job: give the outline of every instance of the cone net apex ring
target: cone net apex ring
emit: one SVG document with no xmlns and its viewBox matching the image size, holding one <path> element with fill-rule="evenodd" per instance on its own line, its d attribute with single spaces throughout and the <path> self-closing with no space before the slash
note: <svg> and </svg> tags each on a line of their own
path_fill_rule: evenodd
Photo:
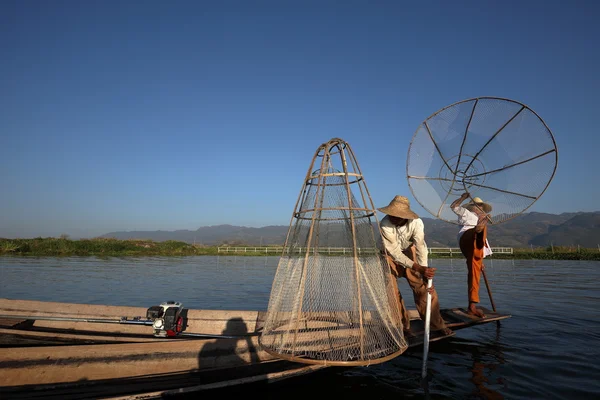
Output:
<svg viewBox="0 0 600 400">
<path fill-rule="evenodd" d="M 409 146 L 406 170 L 408 183 L 413 196 L 424 209 L 436 218 L 458 225 L 457 215 L 450 209 L 450 204 L 465 192 L 469 193 L 471 199 L 478 197 L 493 207 L 490 215 L 492 223 L 503 223 L 521 214 L 540 198 L 554 177 L 558 161 L 558 151 L 553 134 L 543 120 L 527 106 L 514 100 L 492 97 L 479 97 L 458 102 L 443 108 L 426 119 L 415 132 Z"/>
<path fill-rule="evenodd" d="M 403 332 L 398 297 L 388 263 L 380 250 L 380 231 L 375 209 L 353 151 L 345 141 L 335 138 L 318 147 L 311 162 L 293 212 L 288 233 L 273 282 L 263 328 L 259 340 L 262 349 L 277 357 L 301 363 L 329 365 L 367 365 L 380 363 L 400 355 L 408 348 Z M 335 251 L 343 247 L 343 252 Z"/>
</svg>

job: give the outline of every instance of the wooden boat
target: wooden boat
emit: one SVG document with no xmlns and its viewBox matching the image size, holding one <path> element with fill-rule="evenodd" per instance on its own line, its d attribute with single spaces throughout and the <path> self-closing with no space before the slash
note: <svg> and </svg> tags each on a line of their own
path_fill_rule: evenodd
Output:
<svg viewBox="0 0 600 400">
<path fill-rule="evenodd" d="M 145 316 L 148 309 L 132 307 L 96 305 L 0 299 L 0 398 L 110 398 L 147 399 L 261 381 L 272 382 L 302 375 L 330 367 L 286 361 L 272 356 L 260 348 L 258 341 L 265 313 L 260 311 L 212 310 L 183 309 L 185 328 L 181 335 L 173 337 L 154 337 L 152 326 L 122 323 L 124 316 Z M 472 318 L 462 308 L 442 310 L 445 321 L 454 331 L 474 325 L 500 320 L 511 316 L 486 310 L 486 319 Z M 415 310 L 411 310 L 411 329 L 416 336 L 409 340 L 409 347 L 423 344 L 423 324 Z M 431 333 L 430 341 L 448 338 Z"/>
</svg>

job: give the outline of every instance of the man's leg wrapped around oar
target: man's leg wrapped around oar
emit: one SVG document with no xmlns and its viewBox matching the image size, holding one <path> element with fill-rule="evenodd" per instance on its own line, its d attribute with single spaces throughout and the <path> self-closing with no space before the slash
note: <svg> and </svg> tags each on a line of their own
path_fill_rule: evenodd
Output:
<svg viewBox="0 0 600 400">
<path fill-rule="evenodd" d="M 427 284 L 421 274 L 411 269 L 407 269 L 400 265 L 397 265 L 391 257 L 387 256 L 388 263 L 392 272 L 392 274 L 395 278 L 404 277 L 407 281 L 413 292 L 413 296 L 417 310 L 422 320 L 425 321 L 427 306 Z M 442 316 L 441 317 L 439 302 L 437 293 L 434 288 L 431 292 L 431 313 L 430 318 L 432 331 L 443 331 L 446 335 L 448 330 Z M 410 324 L 409 315 L 406 309 L 403 298 L 399 290 L 397 290 L 400 309 L 402 317 L 402 321 L 405 331 L 410 330 Z M 412 246 L 403 252 L 405 255 L 415 261 L 416 257 L 414 246 Z"/>
</svg>

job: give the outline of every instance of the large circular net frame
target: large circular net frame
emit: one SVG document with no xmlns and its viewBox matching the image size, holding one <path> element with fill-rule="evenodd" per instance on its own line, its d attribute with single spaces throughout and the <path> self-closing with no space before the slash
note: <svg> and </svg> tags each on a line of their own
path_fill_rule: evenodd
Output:
<svg viewBox="0 0 600 400">
<path fill-rule="evenodd" d="M 488 217 L 492 223 L 500 223 L 512 219 L 525 211 L 541 197 L 554 177 L 558 160 L 557 146 L 551 131 L 543 120 L 527 106 L 514 100 L 492 97 L 479 97 L 458 102 L 441 109 L 429 117 L 418 127 L 410 143 L 407 160 L 407 180 L 413 196 L 424 209 L 437 218 L 458 225 L 458 217 L 450 208 L 451 203 L 467 191 L 471 202 L 477 197 L 492 207 Z"/>
<path fill-rule="evenodd" d="M 262 349 L 280 358 L 303 363 L 348 366 L 357 366 L 381 363 L 402 354 L 408 348 L 403 333 L 397 292 L 393 284 L 390 269 L 380 248 L 380 231 L 375 209 L 353 151 L 345 141 L 335 138 L 320 146 L 315 153 L 302 186 L 291 220 L 283 250 L 273 282 L 263 329 L 259 338 Z"/>
</svg>

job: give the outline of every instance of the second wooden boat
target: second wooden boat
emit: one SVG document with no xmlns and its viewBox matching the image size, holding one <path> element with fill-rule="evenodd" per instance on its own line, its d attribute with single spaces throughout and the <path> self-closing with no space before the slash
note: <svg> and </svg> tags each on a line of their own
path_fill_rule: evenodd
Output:
<svg viewBox="0 0 600 400">
<path fill-rule="evenodd" d="M 273 356 L 261 349 L 258 340 L 264 319 L 264 312 L 258 311 L 182 309 L 183 331 L 172 337 L 156 337 L 154 327 L 144 322 L 149 309 L 129 307 L 0 299 L 0 385 L 0 398 L 58 398 L 62 399 L 103 398 L 154 398 L 262 381 L 270 382 L 295 377 L 330 367 L 286 361 Z M 508 318 L 508 314 L 493 313 L 487 310 L 485 319 L 473 318 L 461 309 L 445 309 L 442 313 L 450 328 L 454 331 L 475 325 Z M 409 340 L 409 347 L 423 344 L 423 324 L 414 309 L 411 313 L 411 328 L 416 337 Z M 434 341 L 449 337 L 432 334 L 429 340 Z"/>
</svg>

